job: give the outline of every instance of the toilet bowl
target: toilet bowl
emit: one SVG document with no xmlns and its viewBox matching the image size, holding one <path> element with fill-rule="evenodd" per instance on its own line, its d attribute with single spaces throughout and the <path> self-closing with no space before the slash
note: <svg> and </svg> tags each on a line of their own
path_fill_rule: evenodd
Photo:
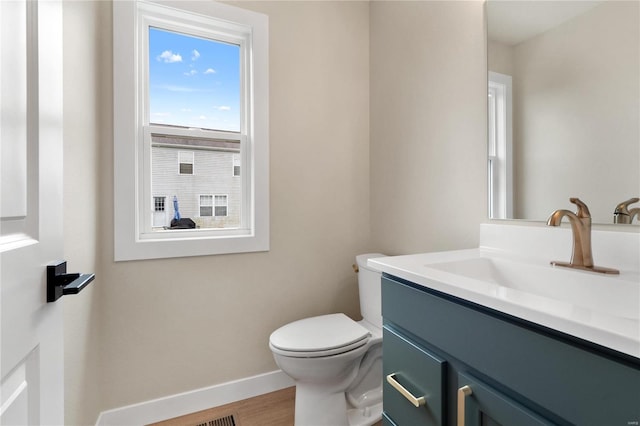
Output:
<svg viewBox="0 0 640 426">
<path fill-rule="evenodd" d="M 380 302 L 380 272 L 367 266 L 366 261 L 370 258 L 384 256 L 380 254 L 357 255 L 360 301 L 363 320 L 357 322 L 340 313 L 307 318 L 287 324 L 274 331 L 270 336 L 269 345 L 278 366 L 296 382 L 295 426 L 369 426 L 380 420 L 382 411 L 382 322 Z"/>
</svg>

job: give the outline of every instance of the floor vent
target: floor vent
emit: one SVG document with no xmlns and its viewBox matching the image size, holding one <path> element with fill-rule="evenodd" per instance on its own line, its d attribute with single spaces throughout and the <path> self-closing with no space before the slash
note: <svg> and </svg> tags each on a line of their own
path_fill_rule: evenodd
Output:
<svg viewBox="0 0 640 426">
<path fill-rule="evenodd" d="M 222 417 L 218 418 L 199 423 L 195 426 L 236 426 L 236 423 L 233 415 L 229 415 Z"/>
</svg>

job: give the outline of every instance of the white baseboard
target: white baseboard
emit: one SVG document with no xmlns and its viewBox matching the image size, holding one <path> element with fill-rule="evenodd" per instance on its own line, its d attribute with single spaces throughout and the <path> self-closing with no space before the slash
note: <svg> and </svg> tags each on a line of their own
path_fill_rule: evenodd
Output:
<svg viewBox="0 0 640 426">
<path fill-rule="evenodd" d="M 102 412 L 97 419 L 96 426 L 124 426 L 143 425 L 172 418 L 218 406 L 294 386 L 294 381 L 280 370 L 238 380 L 144 402 Z"/>
</svg>

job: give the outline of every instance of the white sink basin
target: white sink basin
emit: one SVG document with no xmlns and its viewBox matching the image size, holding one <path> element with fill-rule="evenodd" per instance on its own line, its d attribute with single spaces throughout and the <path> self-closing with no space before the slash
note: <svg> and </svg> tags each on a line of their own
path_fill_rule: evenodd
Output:
<svg viewBox="0 0 640 426">
<path fill-rule="evenodd" d="M 639 320 L 640 285 L 615 275 L 600 274 L 550 266 L 546 267 L 490 257 L 479 257 L 457 261 L 429 264 L 424 266 L 478 281 L 497 285 L 496 296 L 513 297 L 514 295 L 504 290 L 510 289 L 545 297 L 549 299 L 561 301 L 617 317 Z"/>
<path fill-rule="evenodd" d="M 515 256 L 500 254 L 493 250 L 471 249 L 463 250 L 377 258 L 369 260 L 369 264 L 386 273 L 445 294 L 542 325 L 640 358 L 640 275 L 636 269 L 622 269 L 620 275 L 609 275 L 560 267 L 551 266 L 547 260 L 525 259 Z"/>
</svg>

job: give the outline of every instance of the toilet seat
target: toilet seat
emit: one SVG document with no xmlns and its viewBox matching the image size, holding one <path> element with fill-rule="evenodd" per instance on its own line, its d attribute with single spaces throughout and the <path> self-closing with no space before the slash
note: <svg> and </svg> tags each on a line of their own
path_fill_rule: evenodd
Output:
<svg viewBox="0 0 640 426">
<path fill-rule="evenodd" d="M 330 356 L 350 351 L 359 348 L 367 343 L 371 335 L 370 331 L 343 314 L 339 313 L 308 318 L 290 323 L 274 331 L 270 337 L 270 347 L 274 352 L 284 356 L 309 358 Z"/>
</svg>

